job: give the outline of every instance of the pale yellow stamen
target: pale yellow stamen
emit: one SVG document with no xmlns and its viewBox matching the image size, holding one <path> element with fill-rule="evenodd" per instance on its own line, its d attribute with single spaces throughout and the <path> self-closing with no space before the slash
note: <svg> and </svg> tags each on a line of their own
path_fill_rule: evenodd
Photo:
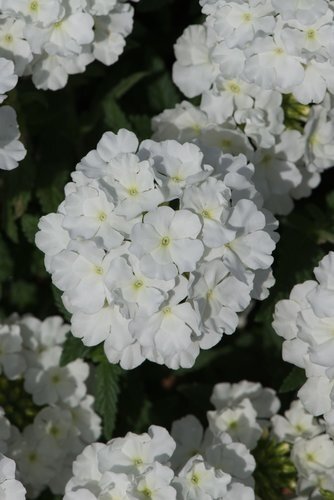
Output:
<svg viewBox="0 0 334 500">
<path fill-rule="evenodd" d="M 132 188 L 131 186 L 128 190 L 129 195 L 132 196 L 136 196 L 138 194 L 138 190 L 134 185 Z"/>
<path fill-rule="evenodd" d="M 6 43 L 12 43 L 13 41 L 13 37 L 12 35 L 8 33 L 8 34 L 5 35 L 4 39 Z"/>
<path fill-rule="evenodd" d="M 32 12 L 36 12 L 39 8 L 39 4 L 38 1 L 32 1 L 29 6 L 29 8 Z"/>
<path fill-rule="evenodd" d="M 167 247 L 170 243 L 170 238 L 167 236 L 163 237 L 161 240 L 161 244 L 163 247 Z"/>
<path fill-rule="evenodd" d="M 306 38 L 309 40 L 315 40 L 316 38 L 316 30 L 315 30 L 311 28 L 306 31 Z"/>
</svg>

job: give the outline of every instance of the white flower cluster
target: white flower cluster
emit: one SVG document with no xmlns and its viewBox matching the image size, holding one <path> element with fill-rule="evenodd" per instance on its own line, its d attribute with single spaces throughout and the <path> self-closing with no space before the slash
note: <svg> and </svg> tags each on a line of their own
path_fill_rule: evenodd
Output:
<svg viewBox="0 0 334 500">
<path fill-rule="evenodd" d="M 283 347 L 283 359 L 305 370 L 307 381 L 298 392 L 298 396 L 307 410 L 314 416 L 323 415 L 328 424 L 334 425 L 334 339 L 333 335 L 334 327 L 334 252 L 331 252 L 320 261 L 319 266 L 313 270 L 317 281 L 310 280 L 296 286 L 292 289 L 289 299 L 279 301 L 276 305 L 273 326 L 277 334 L 284 338 Z"/>
<path fill-rule="evenodd" d="M 264 199 L 266 207 L 274 213 L 287 214 L 293 209 L 293 200 L 310 195 L 312 189 L 319 184 L 321 171 L 333 165 L 333 147 L 331 140 L 333 135 L 334 119 L 331 109 L 333 98 L 329 93 L 334 91 L 334 68 L 331 48 L 334 44 L 333 7 L 327 0 L 304 2 L 298 0 L 283 2 L 276 0 L 217 0 L 210 2 L 200 2 L 207 17 L 203 25 L 195 25 L 188 27 L 175 45 L 176 62 L 173 71 L 174 81 L 188 98 L 201 95 L 200 107 L 196 108 L 186 101 L 172 110 L 167 110 L 153 120 L 154 139 L 164 139 L 193 140 L 206 146 L 220 148 L 226 153 L 243 152 L 255 166 L 254 184 Z M 295 97 L 284 106 L 291 109 L 301 124 L 306 122 L 303 132 L 285 127 L 282 94 L 291 94 Z M 310 109 L 303 104 L 315 103 L 319 105 Z"/>
<path fill-rule="evenodd" d="M 42 321 L 32 316 L 19 317 L 15 315 L 0 326 L 0 365 L 6 377 L 14 382 L 21 380 L 25 391 L 32 396 L 34 405 L 30 404 L 30 417 L 34 417 L 32 423 L 24 427 L 22 431 L 10 423 L 1 409 L 0 416 L 0 451 L 12 458 L 16 461 L 21 480 L 33 498 L 48 486 L 54 494 L 62 494 L 67 481 L 71 474 L 71 466 L 74 459 L 88 443 L 95 441 L 100 435 L 100 419 L 93 409 L 94 398 L 87 394 L 86 380 L 89 374 L 89 365 L 80 359 L 63 366 L 59 365 L 64 340 L 69 328 L 60 317 L 50 317 Z M 21 399 L 17 403 L 19 408 L 28 397 L 23 392 L 16 395 Z M 19 415 L 21 426 L 25 424 L 23 414 Z M 7 393 L 11 391 L 8 384 Z"/>
<path fill-rule="evenodd" d="M 16 113 L 12 107 L 7 105 L 0 107 L 0 169 L 5 170 L 10 170 L 14 169 L 18 166 L 18 162 L 24 158 L 26 154 L 26 151 L 22 143 L 18 140 L 20 135 L 18 124 L 17 125 Z M 17 75 L 14 72 L 14 66 L 13 62 L 0 56 L 0 104 L 5 100 L 7 96 L 5 93 L 11 90 L 16 86 L 18 79 Z"/>
<path fill-rule="evenodd" d="M 190 98 L 205 92 L 208 100 L 215 100 L 215 96 L 219 96 L 219 91 L 234 84 L 235 86 L 235 106 L 243 109 L 252 108 L 253 92 L 259 88 L 284 93 L 292 93 L 299 102 L 305 104 L 322 102 L 327 90 L 334 94 L 334 62 L 332 51 L 334 44 L 334 34 L 333 9 L 329 0 L 311 0 L 307 2 L 299 0 L 219 0 L 208 2 L 202 0 L 203 12 L 207 16 L 204 25 L 188 27 L 175 46 L 177 61 L 174 66 L 174 80 L 184 93 Z M 236 92 L 237 85 L 240 85 L 240 93 Z"/>
<path fill-rule="evenodd" d="M 69 75 L 84 72 L 87 65 L 96 59 L 107 65 L 115 63 L 124 49 L 125 39 L 132 31 L 133 19 L 133 7 L 127 2 L 123 0 L 0 0 L 0 54 L 12 60 L 15 64 L 15 70 L 18 75 L 32 75 L 32 80 L 38 89 L 45 89 L 57 90 L 65 86 Z"/>
<path fill-rule="evenodd" d="M 0 454 L 0 496 L 1 500 L 25 500 L 26 496 L 26 491 L 22 484 L 19 481 L 15 479 L 15 473 L 16 465 L 13 460 L 8 458 L 1 453 Z"/>
<path fill-rule="evenodd" d="M 201 348 L 208 349 L 220 341 L 223 334 L 233 334 L 238 322 L 237 312 L 244 311 L 252 298 L 265 298 L 274 281 L 270 269 L 275 244 L 277 223 L 270 213 L 262 209 L 262 201 L 251 180 L 255 168 L 241 155 L 236 157 L 221 154 L 214 159 L 214 166 L 203 163 L 203 154 L 197 146 L 189 143 L 181 144 L 174 140 L 158 143 L 148 139 L 140 144 L 134 134 L 123 129 L 117 134 L 106 132 L 95 149 L 79 162 L 70 183 L 65 186 L 65 199 L 56 212 L 41 218 L 36 239 L 37 246 L 46 254 L 45 263 L 54 283 L 63 293 L 63 302 L 72 315 L 72 333 L 90 347 L 104 341 L 104 348 L 109 361 L 130 370 L 147 359 L 174 368 L 192 366 Z"/>
<path fill-rule="evenodd" d="M 200 146 L 205 155 L 205 160 L 210 162 L 212 157 L 221 153 L 238 154 L 242 152 L 255 167 L 253 179 L 256 188 L 261 194 L 264 200 L 264 206 L 272 212 L 280 215 L 289 213 L 293 207 L 293 200 L 310 195 L 312 189 L 320 183 L 320 173 L 324 168 L 318 168 L 318 151 L 315 151 L 315 140 L 296 130 L 286 128 L 283 123 L 284 116 L 281 95 L 274 91 L 264 91 L 259 88 L 253 109 L 245 112 L 240 110 L 239 117 L 243 116 L 240 122 L 236 121 L 236 116 L 225 119 L 222 115 L 218 116 L 220 109 L 227 111 L 228 107 L 214 104 L 211 110 L 203 108 L 203 102 L 199 108 L 184 100 L 173 109 L 167 109 L 152 120 L 153 140 L 176 139 L 181 142 L 191 141 Z M 329 147 L 329 140 L 326 136 L 324 147 L 319 134 L 319 142 L 326 165 L 330 166 L 333 157 L 328 149 L 324 154 L 324 149 Z M 312 113 L 312 120 L 310 115 L 308 131 L 314 127 L 315 119 Z M 324 118 L 322 114 L 319 128 L 324 126 Z M 308 158 L 313 155 L 313 165 Z M 234 95 L 229 90 L 226 94 Z"/>
<path fill-rule="evenodd" d="M 263 388 L 258 384 L 243 381 L 239 384 L 219 384 L 215 386 L 211 400 L 217 409 L 208 413 L 209 427 L 205 432 L 199 420 L 191 415 L 173 423 L 171 437 L 164 428 L 152 425 L 147 433 L 140 435 L 129 433 L 123 438 L 115 438 L 106 444 L 96 443 L 87 447 L 73 464 L 73 477 L 67 485 L 64 500 L 102 500 L 115 498 L 165 500 L 255 500 L 253 474 L 256 463 L 248 448 L 253 449 L 262 433 L 262 428 L 269 423 L 269 418 L 279 410 L 279 402 L 273 390 Z"/>
<path fill-rule="evenodd" d="M 326 490 L 334 493 L 334 439 L 333 427 L 324 425 L 323 421 L 318 421 L 306 411 L 300 401 L 296 400 L 291 404 L 290 409 L 285 412 L 284 417 L 280 415 L 276 415 L 271 419 L 272 427 L 272 432 L 276 439 L 281 442 L 291 443 L 291 460 L 297 470 L 297 492 L 299 500 L 319 499 L 324 498 L 320 493 L 320 489 Z"/>
</svg>

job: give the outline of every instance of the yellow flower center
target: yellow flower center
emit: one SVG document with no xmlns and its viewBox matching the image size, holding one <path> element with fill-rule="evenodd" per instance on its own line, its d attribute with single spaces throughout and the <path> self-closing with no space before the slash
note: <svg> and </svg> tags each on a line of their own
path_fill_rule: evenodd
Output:
<svg viewBox="0 0 334 500">
<path fill-rule="evenodd" d="M 296 424 L 295 426 L 295 430 L 300 433 L 301 433 L 305 430 L 304 426 L 303 426 L 300 424 Z"/>
<path fill-rule="evenodd" d="M 39 8 L 39 2 L 37 1 L 32 1 L 29 6 L 30 11 L 35 12 L 37 12 Z"/>
<path fill-rule="evenodd" d="M 247 23 L 251 22 L 253 17 L 251 13 L 249 12 L 245 12 L 242 16 L 242 20 L 246 23 Z"/>
<path fill-rule="evenodd" d="M 312 28 L 311 28 L 306 31 L 306 38 L 311 41 L 315 40 L 316 38 L 316 30 Z"/>
<path fill-rule="evenodd" d="M 95 266 L 94 270 L 96 274 L 101 275 L 103 274 L 103 268 L 100 266 Z"/>
<path fill-rule="evenodd" d="M 204 218 L 211 219 L 213 218 L 212 215 L 211 211 L 207 209 L 203 209 L 201 213 L 202 217 Z"/>
<path fill-rule="evenodd" d="M 133 464 L 137 466 L 138 465 L 142 465 L 143 463 L 143 462 L 142 458 L 138 457 L 137 457 L 133 459 Z"/>
<path fill-rule="evenodd" d="M 58 384 L 60 381 L 61 380 L 59 375 L 57 374 L 56 374 L 52 376 L 52 380 L 51 378 L 53 384 Z"/>
<path fill-rule="evenodd" d="M 167 306 L 168 307 L 165 307 L 162 311 L 164 315 L 172 314 L 171 313 L 171 307 Z"/>
<path fill-rule="evenodd" d="M 135 289 L 140 289 L 144 284 L 145 283 L 141 280 L 136 280 L 133 285 Z"/>
<path fill-rule="evenodd" d="M 8 33 L 8 34 L 5 35 L 4 39 L 6 43 L 12 43 L 13 41 L 13 37 L 12 35 Z"/>
<path fill-rule="evenodd" d="M 234 81 L 230 81 L 232 82 L 228 82 L 227 87 L 231 92 L 235 94 L 239 94 L 241 90 L 241 89 L 240 85 L 236 82 Z"/>
<path fill-rule="evenodd" d="M 49 433 L 54 437 L 55 437 L 59 436 L 60 432 L 59 428 L 55 426 L 51 426 Z"/>
<path fill-rule="evenodd" d="M 230 430 L 231 429 L 236 429 L 238 425 L 237 421 L 231 421 L 228 426 Z"/>
<path fill-rule="evenodd" d="M 59 29 L 61 27 L 62 23 L 62 21 L 57 21 L 59 22 L 54 23 L 54 27 L 55 29 Z"/>
<path fill-rule="evenodd" d="M 274 51 L 275 54 L 281 56 L 283 53 L 284 55 L 284 51 L 281 47 L 277 47 Z"/>
<path fill-rule="evenodd" d="M 163 247 L 167 247 L 170 243 L 170 238 L 167 236 L 163 237 L 161 240 L 161 244 Z"/>
<path fill-rule="evenodd" d="M 191 477 L 191 481 L 194 485 L 198 485 L 200 482 L 200 476 L 198 474 L 194 473 L 193 473 Z"/>
<path fill-rule="evenodd" d="M 221 148 L 227 148 L 231 147 L 232 143 L 232 141 L 227 139 L 222 139 L 220 145 L 221 143 Z"/>
<path fill-rule="evenodd" d="M 107 215 L 106 213 L 102 211 L 102 213 L 101 211 L 98 215 L 98 220 L 102 222 L 103 222 L 107 219 Z"/>
<path fill-rule="evenodd" d="M 134 196 L 138 195 L 138 190 L 134 185 L 132 188 L 131 186 L 128 190 L 128 192 L 130 196 Z"/>
<path fill-rule="evenodd" d="M 148 488 L 147 487 L 142 490 L 141 491 L 141 492 L 144 497 L 151 498 L 152 496 L 152 491 Z"/>
<path fill-rule="evenodd" d="M 177 176 L 173 176 L 171 179 L 173 182 L 178 183 L 182 182 L 184 180 L 180 175 L 175 175 Z"/>
<path fill-rule="evenodd" d="M 309 141 L 309 143 L 313 146 L 314 146 L 319 143 L 319 139 L 317 134 L 315 132 L 314 134 L 310 136 Z"/>
</svg>

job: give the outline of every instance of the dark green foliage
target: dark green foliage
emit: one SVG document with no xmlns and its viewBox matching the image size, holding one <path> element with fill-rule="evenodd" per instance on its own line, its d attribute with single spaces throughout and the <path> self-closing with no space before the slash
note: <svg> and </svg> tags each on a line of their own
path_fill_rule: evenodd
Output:
<svg viewBox="0 0 334 500">
<path fill-rule="evenodd" d="M 56 313 L 70 322 L 70 315 L 63 306 L 60 292 L 53 286 L 44 266 L 43 254 L 33 244 L 40 216 L 56 210 L 64 195 L 64 187 L 79 160 L 93 148 L 104 132 L 125 127 L 135 132 L 140 140 L 151 137 L 151 117 L 182 101 L 183 97 L 172 81 L 173 45 L 186 26 L 201 22 L 198 0 L 142 0 L 136 6 L 134 31 L 127 41 L 126 49 L 117 63 L 109 68 L 95 61 L 84 74 L 72 76 L 66 88 L 57 92 L 36 91 L 29 78 L 21 78 L 15 91 L 10 94 L 11 103 L 17 110 L 28 155 L 17 170 L 0 173 L 0 314 L 3 319 L 14 312 L 34 314 L 41 319 Z M 96 400 L 96 409 L 103 419 L 103 441 L 130 431 L 143 433 L 151 423 L 169 428 L 174 420 L 193 412 L 206 426 L 206 412 L 210 407 L 210 397 L 213 385 L 219 382 L 237 382 L 243 379 L 256 381 L 280 391 L 285 410 L 305 380 L 304 371 L 281 361 L 281 341 L 270 326 L 275 305 L 279 299 L 287 298 L 294 285 L 312 277 L 312 268 L 332 247 L 334 240 L 334 168 L 324 173 L 322 185 L 308 199 L 297 202 L 295 212 L 280 220 L 280 240 L 275 255 L 274 272 L 277 282 L 266 301 L 256 304 L 249 314 L 246 326 L 231 336 L 225 336 L 219 345 L 208 351 L 202 351 L 193 368 L 174 371 L 148 362 L 129 373 L 107 362 L 102 345 L 90 349 L 69 333 L 61 361 L 63 365 L 82 357 L 91 364 L 93 375 L 92 386 Z M 265 500 L 280 499 L 280 484 L 271 484 L 271 469 L 263 467 L 268 457 L 274 455 L 272 467 L 287 459 L 283 453 L 278 460 L 276 444 L 264 439 L 256 450 L 261 464 L 255 473 L 262 485 L 261 493 Z M 286 115 L 287 124 L 296 128 L 302 110 L 290 101 L 290 111 Z M 284 477 L 278 476 L 287 486 L 294 472 L 287 468 Z M 49 491 L 43 493 L 39 500 L 57 500 Z M 324 499 L 334 498 L 331 492 L 322 492 Z"/>
<path fill-rule="evenodd" d="M 95 371 L 95 389 L 94 393 L 95 399 L 95 409 L 101 416 L 103 420 L 103 436 L 108 440 L 112 437 L 116 422 L 118 402 L 118 398 L 120 389 L 119 385 L 119 381 L 121 374 L 121 369 L 117 366 L 110 364 L 106 359 L 105 361 L 100 362 Z"/>
<path fill-rule="evenodd" d="M 283 393 L 295 391 L 299 389 L 306 381 L 305 371 L 300 368 L 296 367 L 293 367 L 289 374 L 287 376 L 284 380 L 279 390 L 280 393 Z"/>
</svg>

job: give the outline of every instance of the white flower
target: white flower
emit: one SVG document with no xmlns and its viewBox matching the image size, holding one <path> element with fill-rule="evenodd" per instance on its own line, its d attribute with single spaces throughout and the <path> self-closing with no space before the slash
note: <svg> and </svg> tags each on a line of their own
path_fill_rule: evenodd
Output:
<svg viewBox="0 0 334 500">
<path fill-rule="evenodd" d="M 40 28 L 36 26 L 31 26 L 27 33 L 27 38 L 35 54 L 40 54 L 44 51 L 48 54 L 53 55 L 66 56 L 79 55 L 82 51 L 82 46 L 90 44 L 94 38 L 93 26 L 94 22 L 93 18 L 89 14 L 81 12 L 70 12 L 66 15 L 62 15 L 57 21 L 46 28 Z"/>
<path fill-rule="evenodd" d="M 214 56 L 214 51 L 217 40 L 217 36 L 213 30 L 204 26 L 196 26 L 194 25 L 187 28 L 174 46 L 177 60 L 173 67 L 173 79 L 176 84 L 187 97 L 193 97 L 209 89 L 219 73 L 219 68 Z"/>
<path fill-rule="evenodd" d="M 305 142 L 299 131 L 286 130 L 280 137 L 278 143 L 271 148 L 263 149 L 258 149 L 254 154 L 253 162 L 255 166 L 254 183 L 263 196 L 265 207 L 275 213 L 282 214 L 287 214 L 292 210 L 293 204 L 290 193 L 292 189 L 296 187 L 301 183 L 302 175 L 296 165 L 297 161 L 302 157 L 305 147 Z"/>
<path fill-rule="evenodd" d="M 123 4 L 117 3 L 115 9 L 108 15 L 98 16 L 94 18 L 95 39 L 93 45 L 93 53 L 95 58 L 108 66 L 116 62 L 123 51 L 125 46 L 125 37 L 131 33 L 133 25 L 133 8 L 127 3 Z"/>
<path fill-rule="evenodd" d="M 210 91 L 202 93 L 202 96 L 200 108 L 206 112 L 210 120 L 220 124 L 234 115 L 234 111 L 240 109 L 244 110 L 252 107 L 254 102 L 252 97 L 254 86 L 248 84 L 239 78 L 231 79 L 218 78 L 213 89 Z"/>
<path fill-rule="evenodd" d="M 110 10 L 114 8 L 117 2 L 117 0 L 87 0 L 88 8 L 90 13 L 97 16 L 101 16 L 106 15 L 108 14 Z"/>
<path fill-rule="evenodd" d="M 310 473 L 320 473 L 334 467 L 334 443 L 327 434 L 319 435 L 309 440 L 306 440 L 301 438 L 296 441 L 293 447 L 291 455 L 294 463 L 300 473 L 307 477 Z"/>
<path fill-rule="evenodd" d="M 209 466 L 200 455 L 196 455 L 187 462 L 174 480 L 173 484 L 177 490 L 181 498 L 186 498 L 190 500 L 205 500 L 218 499 L 224 496 L 231 478 L 228 474 Z"/>
<path fill-rule="evenodd" d="M 284 20 L 298 20 L 301 24 L 307 25 L 312 23 L 321 16 L 327 12 L 328 8 L 328 2 L 325 0 L 308 0 L 307 2 L 304 0 L 271 0 L 274 7 L 282 16 Z"/>
<path fill-rule="evenodd" d="M 254 383 L 246 381 L 242 381 L 235 384 L 224 383 L 216 384 L 213 389 L 212 395 L 210 400 L 217 410 L 233 407 L 246 398 L 249 399 L 253 407 L 257 413 L 257 417 L 261 419 L 270 418 L 278 412 L 280 405 L 280 403 L 274 390 L 269 388 L 263 388 L 260 383 Z"/>
<path fill-rule="evenodd" d="M 207 115 L 202 111 L 187 101 L 183 101 L 172 109 L 167 109 L 152 119 L 152 128 L 154 132 L 152 138 L 156 140 L 174 139 L 181 142 L 190 141 L 199 136 L 202 129 L 208 125 L 209 121 Z"/>
<path fill-rule="evenodd" d="M 299 391 L 298 395 L 307 411 L 316 416 L 324 414 L 325 418 L 331 418 L 331 412 L 333 407 L 334 381 L 333 363 L 331 356 L 334 348 L 333 337 L 333 327 L 334 323 L 333 314 L 334 288 L 333 284 L 334 262 L 333 253 L 331 252 L 320 261 L 319 267 L 314 270 L 318 283 L 314 281 L 308 281 L 295 287 L 292 291 L 289 300 L 280 301 L 276 306 L 274 318 L 273 327 L 279 335 L 283 336 L 287 339 L 283 344 L 283 359 L 293 363 L 298 366 L 305 369 L 307 378 L 306 382 Z"/>
<path fill-rule="evenodd" d="M 273 9 L 269 2 L 257 2 L 257 5 L 251 5 L 248 1 L 241 3 L 233 2 L 217 2 L 218 10 L 208 17 L 208 24 L 213 26 L 215 30 L 224 40 L 228 47 L 233 47 L 237 46 L 242 48 L 248 43 L 252 41 L 258 34 L 271 33 L 275 25 L 275 20 L 273 16 Z"/>
<path fill-rule="evenodd" d="M 41 219 L 35 243 L 46 253 L 45 263 L 55 285 L 64 292 L 61 299 L 72 316 L 72 332 L 90 347 L 104 341 L 104 350 L 109 361 L 128 369 L 136 367 L 146 359 L 175 368 L 192 366 L 201 348 L 208 349 L 219 341 L 223 333 L 232 334 L 238 325 L 237 313 L 247 308 L 251 297 L 264 298 L 273 282 L 270 266 L 272 260 L 271 253 L 275 245 L 277 221 L 262 208 L 262 200 L 252 181 L 254 168 L 242 154 L 236 158 L 204 145 L 203 136 L 198 145 L 170 140 L 159 142 L 147 139 L 138 147 L 138 140 L 133 133 L 123 129 L 116 134 L 108 132 L 103 135 L 96 148 L 83 158 L 65 189 L 65 198 L 56 212 Z"/>
<path fill-rule="evenodd" d="M 226 432 L 220 432 L 214 435 L 211 443 L 210 440 L 205 450 L 205 457 L 208 463 L 217 469 L 221 469 L 232 476 L 233 480 L 244 482 L 249 484 L 253 484 L 253 480 L 251 476 L 254 471 L 256 466 L 256 462 L 249 450 L 243 443 L 233 441 L 232 437 Z"/>
<path fill-rule="evenodd" d="M 0 327 L 0 370 L 10 379 L 18 378 L 24 371 L 26 367 L 25 361 L 22 355 L 22 341 L 19 325 L 1 324 Z"/>
<path fill-rule="evenodd" d="M 205 334 L 200 344 L 202 348 L 208 348 L 215 344 L 223 333 L 228 334 L 233 333 L 238 323 L 238 317 L 236 313 L 242 311 L 248 306 L 250 299 L 251 284 L 241 282 L 235 277 L 230 275 L 229 271 L 223 263 L 219 260 L 214 260 L 200 266 L 197 272 L 193 274 L 192 292 L 191 297 L 196 309 L 200 312 L 201 321 Z"/>
<path fill-rule="evenodd" d="M 181 273 L 193 271 L 197 263 L 203 254 L 204 248 L 203 244 L 200 240 L 196 239 L 201 229 L 201 224 L 199 218 L 187 210 L 183 210 L 175 211 L 169 207 L 160 207 L 145 215 L 143 223 L 139 223 L 134 226 L 131 236 L 132 238 L 132 243 L 129 249 L 131 253 L 135 254 L 141 261 L 141 267 L 145 275 L 149 277 L 168 280 L 176 277 L 179 271 Z"/>
<path fill-rule="evenodd" d="M 187 296 L 187 284 L 184 278 L 175 284 L 175 286 L 172 291 L 168 293 L 168 298 L 160 305 L 159 310 L 151 314 L 139 310 L 130 324 L 129 329 L 143 347 L 146 357 L 160 363 L 164 363 L 169 367 L 174 369 L 179 366 L 186 367 L 192 366 L 199 352 L 199 346 L 196 337 L 200 338 L 199 319 L 198 315 L 189 302 L 181 302 Z"/>
<path fill-rule="evenodd" d="M 304 78 L 304 70 L 301 63 L 301 59 L 298 54 L 299 52 L 295 46 L 290 46 L 277 36 L 273 38 L 269 37 L 257 38 L 252 45 L 251 52 L 246 62 L 245 71 L 245 76 L 250 82 L 255 83 L 262 88 L 267 89 L 277 89 L 284 93 L 289 93 L 292 88 L 300 84 Z"/>
<path fill-rule="evenodd" d="M 37 23 L 42 26 L 46 26 L 54 22 L 56 22 L 60 15 L 62 8 L 60 0 L 3 0 L 2 5 L 3 10 L 15 13 L 16 14 L 24 16 L 28 21 Z"/>
<path fill-rule="evenodd" d="M 7 452 L 7 443 L 11 437 L 11 425 L 9 421 L 5 416 L 5 413 L 2 407 L 0 407 L 0 448 L 3 453 Z"/>
<path fill-rule="evenodd" d="M 287 441 L 293 443 L 300 437 L 306 439 L 310 439 L 323 432 L 323 426 L 317 423 L 315 418 L 304 410 L 301 401 L 297 400 L 291 404 L 289 409 L 284 413 L 284 417 L 280 415 L 273 416 L 271 420 L 273 427 L 273 434 L 281 441 Z"/>
<path fill-rule="evenodd" d="M 63 401 L 70 406 L 76 406 L 80 400 L 86 393 L 86 386 L 83 382 L 87 379 L 89 372 L 89 368 L 87 364 L 80 359 L 78 359 L 62 367 L 58 366 L 54 366 L 43 370 L 36 368 L 32 368 L 28 369 L 25 375 L 24 387 L 27 392 L 31 393 L 34 401 L 37 405 L 50 404 Z"/>
<path fill-rule="evenodd" d="M 98 452 L 98 467 L 101 472 L 110 471 L 119 473 L 119 472 L 127 474 L 140 472 L 144 471 L 146 467 L 155 461 L 159 461 L 161 464 L 165 464 L 172 454 L 175 448 L 175 443 L 167 431 L 162 427 L 151 425 L 146 433 L 139 435 L 130 432 L 123 438 L 116 438 L 108 442 L 107 445 Z"/>
<path fill-rule="evenodd" d="M 108 199 L 105 192 L 97 188 L 88 186 L 80 186 L 65 199 L 64 206 L 64 210 L 65 214 L 62 223 L 62 227 L 68 231 L 70 236 L 74 239 L 78 237 L 87 240 L 92 239 L 98 243 L 102 242 L 104 248 L 109 249 L 120 246 L 123 240 L 123 236 L 119 231 L 122 227 L 122 220 L 114 214 L 114 205 L 112 200 Z"/>
<path fill-rule="evenodd" d="M 230 409 L 225 409 L 217 411 L 210 411 L 207 413 L 210 429 L 215 433 L 226 432 L 231 436 L 233 440 L 244 444 L 251 450 L 255 447 L 262 433 L 262 429 L 256 421 L 257 414 L 251 403 L 248 399 L 243 399 L 241 402 Z"/>
<path fill-rule="evenodd" d="M 208 177 L 213 169 L 208 165 L 202 165 L 203 159 L 203 154 L 197 145 L 187 143 L 182 145 L 173 140 L 167 140 L 159 143 L 149 140 L 144 140 L 139 149 L 139 154 L 144 155 L 151 155 L 153 159 L 153 167 L 158 181 L 167 200 L 179 197 L 185 187 L 195 184 Z"/>
<path fill-rule="evenodd" d="M 218 255 L 222 255 L 224 263 L 234 276 L 241 281 L 247 282 L 247 269 L 265 269 L 270 266 L 273 260 L 271 254 L 274 248 L 274 244 L 270 236 L 266 231 L 266 222 L 264 214 L 258 210 L 256 206 L 252 201 L 244 200 L 240 200 L 232 210 L 222 234 L 221 243 L 222 246 L 212 251 L 207 258 L 210 260 L 217 257 Z"/>
<path fill-rule="evenodd" d="M 18 79 L 17 75 L 14 72 L 14 66 L 11 60 L 5 59 L 1 57 L 0 60 L 0 70 L 1 74 L 0 81 L 0 104 L 4 101 L 7 96 L 2 94 L 14 88 L 16 86 Z"/>
<path fill-rule="evenodd" d="M 334 152 L 333 144 L 330 138 L 334 132 L 334 120 L 332 114 L 330 113 L 331 105 L 331 99 L 328 94 L 323 104 L 318 106 L 313 107 L 305 127 L 306 147 L 305 158 L 307 169 L 311 171 L 321 171 L 332 166 L 333 162 L 332 160 Z"/>
<path fill-rule="evenodd" d="M 176 443 L 176 448 L 171 458 L 172 466 L 177 469 L 185 463 L 192 457 L 195 455 L 202 454 L 204 450 L 202 452 L 204 430 L 199 420 L 194 415 L 188 415 L 172 423 L 171 434 Z"/>
<path fill-rule="evenodd" d="M 25 500 L 26 496 L 26 490 L 20 482 L 15 479 L 15 471 L 16 465 L 13 459 L 8 458 L 2 454 L 0 454 L 0 495 L 2 500 L 13 500 L 15 497 L 15 500 Z"/>
<path fill-rule="evenodd" d="M 86 66 L 94 60 L 94 56 L 89 51 L 83 51 L 81 54 L 70 57 L 63 57 L 63 56 L 43 54 L 35 58 L 31 67 L 32 79 L 37 89 L 49 90 L 58 90 L 66 86 L 70 74 L 82 73 L 86 70 Z"/>
<path fill-rule="evenodd" d="M 176 500 L 176 491 L 170 484 L 174 475 L 173 471 L 168 467 L 164 466 L 157 462 L 152 465 L 153 466 L 148 467 L 142 475 L 138 478 L 138 482 L 134 490 L 135 498 L 143 498 L 148 497 L 154 500 Z"/>
<path fill-rule="evenodd" d="M 30 315 L 26 315 L 21 318 L 18 323 L 20 327 L 23 344 L 23 355 L 26 361 L 28 367 L 41 367 L 48 368 L 51 366 L 56 366 L 60 360 L 62 349 L 62 345 L 69 330 L 69 325 L 64 324 L 62 318 L 58 316 L 51 316 L 42 321 Z"/>
<path fill-rule="evenodd" d="M 130 255 L 127 263 L 124 257 L 117 258 L 113 260 L 109 268 L 107 279 L 108 286 L 116 293 L 119 291 L 124 301 L 131 304 L 135 303 L 147 313 L 151 313 L 157 310 L 161 304 L 167 297 L 166 293 L 173 288 L 175 284 L 175 280 L 166 281 L 147 278 L 142 272 L 140 268 L 140 262 L 134 256 Z"/>
<path fill-rule="evenodd" d="M 11 170 L 17 167 L 19 162 L 26 156 L 26 150 L 22 143 L 18 139 L 20 134 L 14 109 L 8 106 L 2 106 L 0 109 L 0 169 L 7 170 Z"/>
</svg>

